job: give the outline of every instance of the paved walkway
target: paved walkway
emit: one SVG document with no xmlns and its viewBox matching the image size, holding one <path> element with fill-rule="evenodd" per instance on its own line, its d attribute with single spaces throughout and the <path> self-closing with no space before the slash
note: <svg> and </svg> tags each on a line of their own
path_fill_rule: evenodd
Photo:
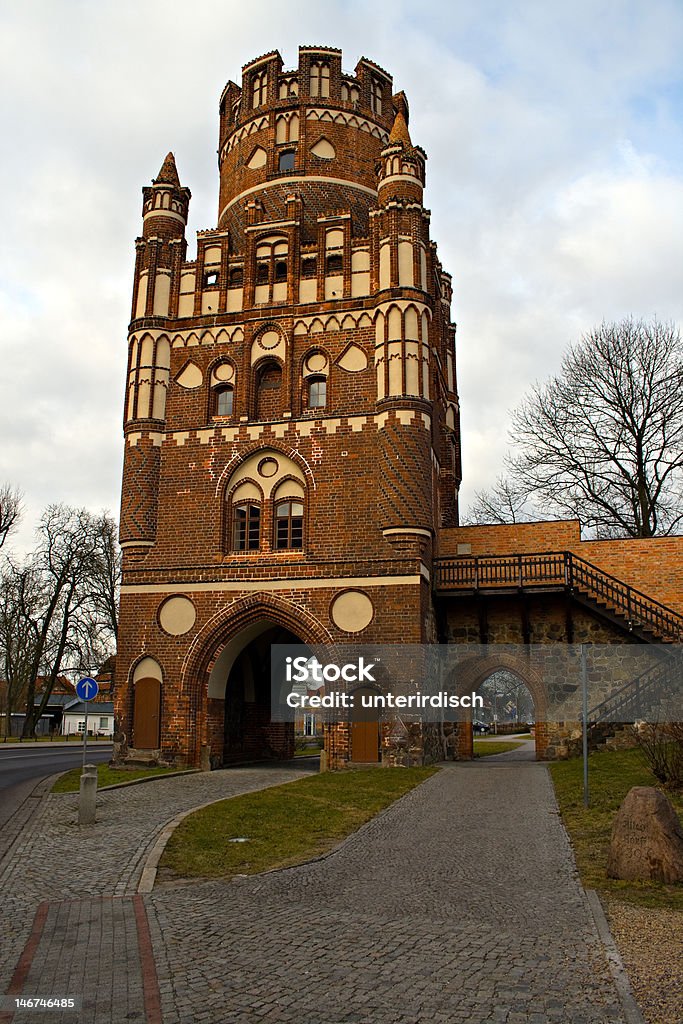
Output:
<svg viewBox="0 0 683 1024">
<path fill-rule="evenodd" d="M 289 763 L 183 776 L 98 793 L 98 823 L 80 828 L 77 823 L 77 795 L 49 795 L 42 801 L 0 863 L 0 992 L 10 992 L 12 996 L 73 997 L 84 999 L 81 1013 L 18 1010 L 13 1019 L 18 1024 L 104 1024 L 134 1021 L 156 1024 L 162 1020 L 154 1011 L 156 979 L 150 950 L 146 949 L 149 931 L 143 898 L 135 896 L 145 859 L 162 827 L 182 811 L 221 797 L 227 797 L 293 780 L 308 773 L 310 766 Z M 6 1008 L 0 1015 L 1 1024 L 11 1020 Z"/>
<path fill-rule="evenodd" d="M 73 825 L 75 802 L 71 797 L 50 797 L 0 869 L 2 945 L 0 982 L 26 994 L 84 996 L 82 1013 L 16 1013 L 14 1022 L 58 1024 L 136 1021 L 156 1024 L 476 1024 L 624 1024 L 624 1018 L 586 898 L 578 883 L 546 769 L 534 763 L 450 765 L 352 836 L 336 853 L 311 864 L 266 875 L 157 890 L 145 897 L 134 895 L 144 858 L 162 824 L 185 807 L 297 777 L 304 767 L 248 768 L 172 780 L 100 794 L 99 823 L 84 832 Z"/>
<path fill-rule="evenodd" d="M 499 736 L 488 736 L 482 737 L 476 737 L 477 742 L 489 743 L 506 742 L 513 742 L 521 744 L 516 749 L 495 755 L 490 755 L 485 759 L 492 762 L 509 761 L 520 761 L 535 762 L 536 758 L 535 745 L 535 739 L 517 735 L 507 736 L 503 735 Z M 481 756 L 478 760 L 482 760 Z"/>
</svg>

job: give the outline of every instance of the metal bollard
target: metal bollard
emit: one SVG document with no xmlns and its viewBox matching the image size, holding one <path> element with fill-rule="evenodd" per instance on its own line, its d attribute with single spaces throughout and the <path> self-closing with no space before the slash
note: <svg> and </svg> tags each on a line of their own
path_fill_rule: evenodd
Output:
<svg viewBox="0 0 683 1024">
<path fill-rule="evenodd" d="M 80 779 L 79 800 L 79 812 L 78 817 L 79 825 L 90 824 L 95 823 L 96 815 L 97 773 L 97 765 L 88 764 L 84 766 L 82 775 Z"/>
</svg>

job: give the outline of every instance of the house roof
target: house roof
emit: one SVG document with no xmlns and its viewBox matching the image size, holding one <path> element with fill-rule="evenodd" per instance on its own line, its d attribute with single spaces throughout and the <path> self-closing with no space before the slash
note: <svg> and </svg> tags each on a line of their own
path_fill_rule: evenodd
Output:
<svg viewBox="0 0 683 1024">
<path fill-rule="evenodd" d="M 113 702 L 96 702 L 87 702 L 89 714 L 93 712 L 98 715 L 113 715 L 114 711 L 114 706 Z M 64 714 L 74 714 L 81 715 L 85 714 L 86 706 L 86 702 L 79 701 L 66 709 Z"/>
<path fill-rule="evenodd" d="M 57 706 L 63 707 L 65 708 L 74 703 L 79 699 L 72 693 L 53 693 L 48 700 L 45 709 Z M 39 693 L 34 700 L 34 704 L 37 706 L 41 704 L 42 697 Z"/>
</svg>

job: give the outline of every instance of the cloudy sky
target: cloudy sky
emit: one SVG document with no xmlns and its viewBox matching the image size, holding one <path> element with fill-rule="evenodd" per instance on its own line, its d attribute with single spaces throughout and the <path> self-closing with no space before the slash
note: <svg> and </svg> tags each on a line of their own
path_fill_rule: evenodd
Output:
<svg viewBox="0 0 683 1024">
<path fill-rule="evenodd" d="M 135 236 L 140 233 L 141 188 L 156 174 L 168 149 L 174 150 L 182 181 L 192 189 L 189 233 L 191 259 L 197 230 L 215 226 L 217 199 L 217 105 L 222 88 L 252 58 L 277 47 L 288 67 L 294 66 L 299 43 L 341 46 L 344 68 L 351 71 L 362 54 L 388 69 L 410 100 L 412 138 L 429 153 L 426 200 L 443 264 L 454 275 L 464 459 L 463 505 L 496 478 L 507 444 L 508 413 L 532 383 L 556 370 L 565 347 L 598 322 L 630 314 L 683 322 L 683 4 L 678 0 L 521 0 L 345 2 L 203 0 L 195 5 L 167 0 L 0 0 L 0 114 L 2 121 L 0 272 L 0 479 L 22 488 L 27 512 L 16 545 L 27 546 L 41 508 L 56 501 L 118 512 L 121 463 L 121 413 Z"/>
</svg>

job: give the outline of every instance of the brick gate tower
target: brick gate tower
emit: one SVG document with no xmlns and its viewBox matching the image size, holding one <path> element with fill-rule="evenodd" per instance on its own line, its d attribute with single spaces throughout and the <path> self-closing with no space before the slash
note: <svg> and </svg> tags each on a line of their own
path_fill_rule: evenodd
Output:
<svg viewBox="0 0 683 1024">
<path fill-rule="evenodd" d="M 218 765 L 250 757 L 291 755 L 293 726 L 270 723 L 268 655 L 271 642 L 430 642 L 436 638 L 431 586 L 434 539 L 438 529 L 457 526 L 460 448 L 450 276 L 440 266 L 423 202 L 426 154 L 410 140 L 408 102 L 386 71 L 363 57 L 352 76 L 343 72 L 339 49 L 301 46 L 296 70 L 285 71 L 279 52 L 268 53 L 243 67 L 241 85 L 229 82 L 220 98 L 218 221 L 215 229 L 198 232 L 196 260 L 188 261 L 185 234 L 190 196 L 169 153 L 152 185 L 143 189 L 143 229 L 136 252 L 124 426 L 125 442 L 121 527 L 124 566 L 117 673 L 117 710 L 128 745 L 176 763 Z M 327 737 L 331 765 L 379 758 L 379 734 L 356 736 L 351 725 Z"/>
</svg>

